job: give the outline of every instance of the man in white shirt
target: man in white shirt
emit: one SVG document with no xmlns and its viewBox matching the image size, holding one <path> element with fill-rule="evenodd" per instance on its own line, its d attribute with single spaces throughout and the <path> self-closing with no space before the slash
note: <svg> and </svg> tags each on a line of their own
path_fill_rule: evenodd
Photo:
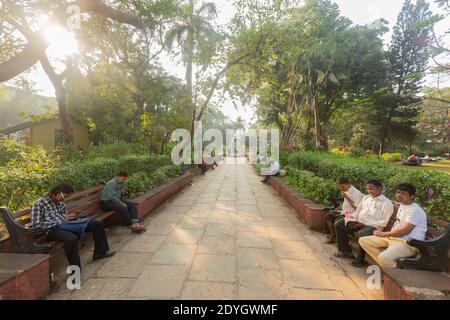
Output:
<svg viewBox="0 0 450 320">
<path fill-rule="evenodd" d="M 336 242 L 335 227 L 334 225 L 336 221 L 345 218 L 346 215 L 352 215 L 363 198 L 364 194 L 362 193 L 350 183 L 349 179 L 345 177 L 341 177 L 338 182 L 339 187 L 344 200 L 340 211 L 330 211 L 326 214 L 325 218 L 329 232 L 329 236 L 326 244 L 331 244 Z"/>
<path fill-rule="evenodd" d="M 261 182 L 265 184 L 269 184 L 270 176 L 278 176 L 280 173 L 280 165 L 278 161 L 276 160 L 271 160 L 271 164 L 270 169 L 264 168 L 261 169 L 262 174 L 264 177 L 264 178 Z"/>
<path fill-rule="evenodd" d="M 256 161 L 258 165 L 260 163 L 265 164 L 266 160 L 266 157 L 263 155 L 259 153 L 259 150 L 257 153 Z"/>
<path fill-rule="evenodd" d="M 414 257 L 417 253 L 417 249 L 408 245 L 407 241 L 414 239 L 424 241 L 427 230 L 427 219 L 426 214 L 422 208 L 414 202 L 414 197 L 416 193 L 416 188 L 412 185 L 408 183 L 403 183 L 397 186 L 396 198 L 401 204 L 398 210 L 397 219 L 391 231 L 385 232 L 378 230 L 374 231 L 373 236 L 363 237 L 359 239 L 360 246 L 383 268 L 388 267 L 396 267 L 396 261 L 400 258 Z"/>
<path fill-rule="evenodd" d="M 356 209 L 351 218 L 345 218 L 340 220 L 335 223 L 335 229 L 339 252 L 335 252 L 334 256 L 342 258 L 354 258 L 349 242 L 349 235 L 353 235 L 358 239 L 365 236 L 372 235 L 375 230 L 383 230 L 388 223 L 394 211 L 392 202 L 382 194 L 383 188 L 381 182 L 377 180 L 368 180 L 366 187 L 368 195 L 363 198 Z M 352 262 L 352 265 L 359 267 L 364 265 L 365 252 L 360 248 L 359 256 Z"/>
</svg>

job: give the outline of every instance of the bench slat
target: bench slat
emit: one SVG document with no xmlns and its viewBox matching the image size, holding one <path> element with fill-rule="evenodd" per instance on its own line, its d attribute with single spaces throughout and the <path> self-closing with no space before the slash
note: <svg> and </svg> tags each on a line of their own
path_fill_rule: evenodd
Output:
<svg viewBox="0 0 450 320">
<path fill-rule="evenodd" d="M 103 186 L 102 185 L 98 185 L 100 186 L 93 187 L 80 192 L 74 194 L 67 199 L 68 203 L 70 201 L 75 201 L 84 197 L 91 194 L 95 193 L 99 193 L 103 188 Z"/>
</svg>

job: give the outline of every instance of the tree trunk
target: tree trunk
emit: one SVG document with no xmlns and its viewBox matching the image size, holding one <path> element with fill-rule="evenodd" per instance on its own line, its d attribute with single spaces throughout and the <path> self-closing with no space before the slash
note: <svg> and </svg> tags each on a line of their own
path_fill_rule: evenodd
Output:
<svg viewBox="0 0 450 320">
<path fill-rule="evenodd" d="M 386 137 L 385 139 L 384 133 L 381 139 L 380 138 L 379 148 L 379 152 L 378 153 L 380 157 L 384 152 L 385 144 Z"/>
<path fill-rule="evenodd" d="M 314 116 L 315 136 L 315 145 L 318 150 L 321 150 L 322 146 L 321 143 L 322 139 L 320 121 L 320 114 L 318 105 L 316 99 L 315 95 L 313 95 L 312 98 L 312 108 Z"/>
<path fill-rule="evenodd" d="M 194 134 L 196 115 L 196 107 L 193 102 L 193 66 L 194 44 L 194 33 L 193 29 L 189 25 L 188 33 L 186 41 L 187 41 L 187 59 L 186 74 L 187 92 L 189 108 L 188 109 L 192 110 L 191 133 L 191 145 L 194 145 Z M 193 16 L 194 4 L 192 0 L 190 2 L 191 18 L 192 20 Z M 192 21 L 189 22 L 192 23 Z"/>
<path fill-rule="evenodd" d="M 144 113 L 145 111 L 145 100 L 140 96 L 136 94 L 133 96 L 137 109 L 137 113 L 139 120 Z"/>
<path fill-rule="evenodd" d="M 55 90 L 55 93 L 58 106 L 59 116 L 61 121 L 63 133 L 63 143 L 64 145 L 73 143 L 73 139 L 71 127 L 71 123 L 69 115 L 67 111 L 66 100 L 66 91 L 63 85 L 63 79 L 61 75 L 57 75 L 50 63 L 47 56 L 42 56 L 40 60 L 44 70 L 52 84 Z"/>
<path fill-rule="evenodd" d="M 161 149 L 160 153 L 161 155 L 164 154 L 164 150 L 167 143 L 168 137 L 169 137 L 169 133 L 168 132 L 166 133 L 165 134 L 162 140 Z"/>
<path fill-rule="evenodd" d="M 445 132 L 443 139 L 443 144 L 447 143 L 449 141 L 450 135 L 450 121 L 449 119 L 450 117 L 448 108 L 446 111 L 444 128 L 444 134 Z"/>
</svg>

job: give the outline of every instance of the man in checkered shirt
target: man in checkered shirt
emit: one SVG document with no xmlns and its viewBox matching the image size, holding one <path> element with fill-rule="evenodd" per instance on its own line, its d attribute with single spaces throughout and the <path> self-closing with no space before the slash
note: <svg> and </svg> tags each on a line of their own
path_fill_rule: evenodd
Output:
<svg viewBox="0 0 450 320">
<path fill-rule="evenodd" d="M 64 199 L 74 192 L 74 188 L 69 184 L 63 183 L 54 187 L 49 194 L 38 200 L 31 208 L 31 219 L 33 228 L 40 228 L 47 230 L 49 239 L 55 241 L 63 242 L 66 256 L 70 265 L 75 265 L 81 268 L 81 264 L 78 249 L 78 245 L 79 235 L 70 231 L 64 230 L 60 227 L 63 223 L 76 220 L 76 213 L 69 214 L 65 204 Z M 95 244 L 93 260 L 96 260 L 111 257 L 115 252 L 110 251 L 103 222 L 94 220 L 90 220 L 84 232 L 92 232 Z"/>
</svg>

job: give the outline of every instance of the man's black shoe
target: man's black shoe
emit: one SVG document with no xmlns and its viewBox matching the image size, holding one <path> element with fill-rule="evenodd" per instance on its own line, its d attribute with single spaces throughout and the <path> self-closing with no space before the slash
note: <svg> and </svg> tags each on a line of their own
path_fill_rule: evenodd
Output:
<svg viewBox="0 0 450 320">
<path fill-rule="evenodd" d="M 101 254 L 94 254 L 93 259 L 94 261 L 102 259 L 109 258 L 115 255 L 115 251 L 108 251 L 108 252 Z"/>
<path fill-rule="evenodd" d="M 351 264 L 352 266 L 360 268 L 365 266 L 368 264 L 364 261 L 353 260 Z"/>
</svg>

